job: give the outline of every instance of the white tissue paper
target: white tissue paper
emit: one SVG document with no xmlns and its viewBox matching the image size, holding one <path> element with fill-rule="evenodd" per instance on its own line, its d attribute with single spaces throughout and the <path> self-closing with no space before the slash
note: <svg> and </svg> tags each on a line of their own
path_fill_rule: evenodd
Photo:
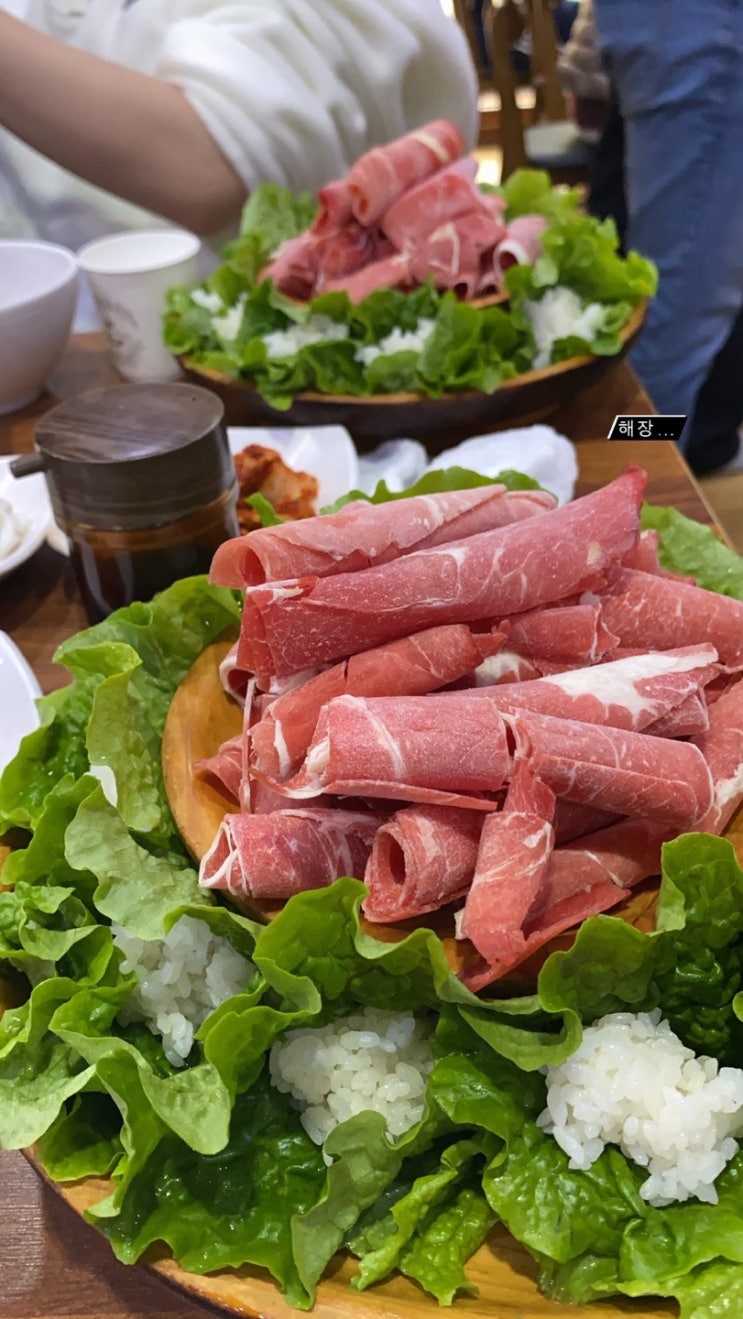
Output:
<svg viewBox="0 0 743 1319">
<path fill-rule="evenodd" d="M 575 445 L 546 424 L 493 433 L 471 438 L 437 456 L 425 469 L 430 471 L 457 465 L 493 477 L 502 471 L 512 469 L 533 477 L 546 489 L 554 494 L 560 505 L 569 502 L 573 497 L 578 470 L 578 465 Z"/>
<path fill-rule="evenodd" d="M 373 493 L 379 481 L 384 480 L 391 492 L 398 493 L 414 484 L 423 474 L 427 466 L 428 456 L 423 444 L 411 439 L 398 439 L 384 442 L 368 454 L 360 454 L 358 458 L 358 489 L 369 495 Z"/>
</svg>

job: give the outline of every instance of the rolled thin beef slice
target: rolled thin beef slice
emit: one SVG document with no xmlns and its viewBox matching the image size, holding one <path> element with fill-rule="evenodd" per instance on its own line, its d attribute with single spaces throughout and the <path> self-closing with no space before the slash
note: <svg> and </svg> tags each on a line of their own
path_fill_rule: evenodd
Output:
<svg viewBox="0 0 743 1319">
<path fill-rule="evenodd" d="M 555 823 L 555 846 L 559 848 L 587 835 L 592 834 L 617 822 L 619 818 L 615 812 L 603 811 L 594 807 L 559 799 L 556 806 Z"/>
<path fill-rule="evenodd" d="M 305 667 L 340 658 L 441 623 L 472 622 L 514 614 L 564 598 L 601 573 L 635 542 L 646 475 L 637 468 L 629 468 L 622 477 L 596 492 L 551 511 L 548 515 L 473 535 L 456 542 L 403 555 L 392 563 L 323 579 L 307 578 L 248 589 L 243 613 L 239 658 L 241 664 L 258 674 L 285 675 Z"/>
<path fill-rule="evenodd" d="M 505 231 L 499 217 L 495 215 L 472 180 L 463 175 L 457 164 L 443 169 L 400 197 L 380 219 L 380 228 L 398 251 L 416 253 L 424 247 L 427 239 L 435 232 L 450 224 L 457 224 L 465 217 L 480 215 L 487 226 L 487 247 L 494 247 Z"/>
<path fill-rule="evenodd" d="M 501 646 L 503 638 L 489 634 L 475 636 L 465 624 L 454 624 L 430 629 L 353 656 L 277 699 L 265 716 L 251 731 L 251 760 L 254 767 L 277 778 L 286 778 L 297 770 L 309 746 L 322 707 L 337 696 L 419 695 L 443 687 L 475 669 L 486 651 Z"/>
<path fill-rule="evenodd" d="M 261 278 L 272 279 L 277 288 L 288 296 L 304 301 L 313 294 L 318 272 L 318 246 L 316 236 L 308 230 L 296 237 L 286 240 L 278 249 L 271 260 L 261 272 Z"/>
<path fill-rule="evenodd" d="M 696 579 L 691 576 L 674 573 L 664 568 L 659 559 L 660 534 L 655 530 L 649 529 L 641 532 L 635 547 L 622 557 L 622 566 L 628 568 L 666 577 L 696 585 Z"/>
<path fill-rule="evenodd" d="M 718 834 L 722 832 L 743 800 L 743 680 L 739 680 L 709 707 L 709 728 L 694 738 L 694 744 L 704 757 L 711 771 L 714 787 L 713 800 L 709 810 L 696 827 L 700 831 Z"/>
<path fill-rule="evenodd" d="M 617 639 L 603 624 L 600 603 L 564 606 L 559 605 L 533 611 L 500 621 L 499 627 L 509 626 L 508 637 L 509 648 L 528 657 L 537 656 L 547 660 L 567 661 L 577 666 L 595 663 L 603 659 L 616 648 Z"/>
<path fill-rule="evenodd" d="M 341 876 L 363 877 L 375 833 L 387 817 L 376 813 L 355 812 L 332 808 L 306 808 L 251 815 L 229 815 L 224 818 L 212 847 L 202 860 L 198 882 L 204 887 L 226 891 L 238 900 L 259 899 L 287 899 L 297 893 L 328 886 Z"/>
<path fill-rule="evenodd" d="M 243 770 L 242 764 L 244 739 L 241 733 L 224 742 L 215 754 L 194 763 L 193 772 L 197 777 L 216 780 L 219 785 L 235 802 L 240 803 L 240 798 Z"/>
<path fill-rule="evenodd" d="M 340 291 L 345 293 L 352 304 L 356 305 L 378 289 L 409 288 L 412 282 L 408 254 L 394 252 L 380 253 L 378 259 L 349 275 L 334 279 L 330 278 L 324 279 L 322 289 L 324 293 Z"/>
<path fill-rule="evenodd" d="M 221 662 L 219 668 L 220 681 L 225 691 L 237 701 L 240 705 L 244 706 L 249 683 L 252 675 L 240 667 L 237 659 L 238 643 L 235 644 Z"/>
<path fill-rule="evenodd" d="M 378 831 L 375 836 L 364 878 L 370 893 L 362 905 L 364 913 L 372 922 L 387 923 L 421 915 L 438 909 L 463 895 L 468 889 L 473 877 L 484 816 L 476 811 L 435 806 L 407 806 L 394 814 Z"/>
<path fill-rule="evenodd" d="M 350 220 L 336 232 L 327 234 L 318 240 L 317 249 L 317 274 L 315 292 L 320 294 L 329 286 L 346 279 L 370 264 L 377 256 L 377 238 L 374 231 L 364 228 L 356 220 Z"/>
<path fill-rule="evenodd" d="M 743 602 L 678 580 L 620 567 L 613 575 L 610 587 L 602 594 L 604 623 L 618 636 L 620 646 L 662 650 L 704 641 L 716 646 L 722 664 L 735 668 L 743 668 Z"/>
<path fill-rule="evenodd" d="M 502 787 L 511 764 L 504 721 L 494 704 L 481 701 L 476 694 L 464 691 L 452 694 L 452 703 L 431 708 L 429 696 L 378 698 L 340 696 L 323 708 L 311 744 L 299 773 L 286 782 L 265 776 L 267 784 L 290 798 L 305 799 L 325 793 L 469 807 L 486 812 L 495 809 L 496 803 L 488 798 Z"/>
<path fill-rule="evenodd" d="M 646 734 L 659 737 L 684 738 L 698 735 L 709 728 L 709 713 L 704 691 L 690 694 L 676 707 L 647 726 L 643 730 Z"/>
<path fill-rule="evenodd" d="M 702 644 L 664 652 L 654 652 L 555 674 L 533 680 L 477 688 L 480 699 L 494 701 L 503 713 L 526 711 L 638 732 L 664 717 L 695 695 L 718 673 L 717 654 L 713 646 Z M 450 693 L 441 693 L 436 700 L 450 700 Z"/>
<path fill-rule="evenodd" d="M 694 829 L 709 811 L 713 797 L 712 777 L 703 753 L 689 743 L 528 712 L 505 717 L 522 753 L 527 755 L 536 775 L 552 789 L 556 796 L 625 815 L 654 820 L 678 830 Z"/>
<path fill-rule="evenodd" d="M 465 297 L 473 297 L 479 284 L 481 262 L 484 254 L 492 249 L 501 231 L 499 224 L 491 215 L 473 212 L 441 225 L 410 253 L 410 270 L 416 282 L 422 284 L 431 276 L 437 289 L 458 288 Z"/>
<path fill-rule="evenodd" d="M 500 684 L 514 684 L 539 678 L 541 674 L 537 662 L 510 649 L 507 637 L 506 643 L 495 655 L 485 658 L 473 672 L 469 685 L 474 688 L 494 686 Z"/>
<path fill-rule="evenodd" d="M 504 236 L 496 248 L 494 258 L 495 271 L 501 275 L 514 264 L 533 265 L 542 252 L 541 235 L 548 223 L 544 216 L 533 214 L 526 214 L 518 217 L 508 223 Z"/>
<path fill-rule="evenodd" d="M 524 923 L 525 940 L 522 948 L 514 952 L 512 960 L 505 958 L 490 963 L 485 957 L 467 964 L 460 975 L 469 988 L 476 992 L 503 976 L 557 936 L 591 916 L 610 910 L 629 896 L 632 886 L 660 871 L 661 845 L 675 836 L 676 830 L 647 820 L 624 820 L 583 838 L 573 846 L 560 847 L 553 851 L 543 877 L 537 900 Z"/>
<path fill-rule="evenodd" d="M 463 908 L 457 917 L 457 937 L 468 938 L 488 962 L 504 960 L 510 962 L 522 952 L 525 942 L 522 927 L 541 887 L 554 845 L 555 796 L 534 774 L 527 762 L 517 763 L 502 812 L 487 816 L 483 826 L 474 877 Z"/>
<path fill-rule="evenodd" d="M 359 158 L 348 174 L 348 191 L 353 215 L 364 225 L 373 225 L 402 194 L 460 157 L 464 148 L 464 140 L 460 131 L 452 122 L 438 119 L 384 146 L 374 148 Z"/>
<path fill-rule="evenodd" d="M 676 836 L 676 828 L 645 819 L 625 819 L 581 838 L 579 844 L 557 848 L 552 855 L 540 894 L 525 923 L 527 939 L 524 957 L 530 955 L 558 934 L 571 928 L 591 914 L 610 909 L 625 898 L 636 884 L 660 872 L 662 844 Z M 710 710 L 710 729 L 694 740 L 708 762 L 712 776 L 714 797 L 708 813 L 695 825 L 698 831 L 721 834 L 743 799 L 743 683 L 738 682 Z M 470 988 L 477 990 L 503 974 L 507 967 L 481 968 L 466 977 Z"/>
<path fill-rule="evenodd" d="M 306 575 L 324 577 L 333 574 L 355 572 L 385 563 L 421 548 L 427 548 L 507 525 L 555 508 L 553 497 L 541 491 L 510 492 L 500 483 L 474 489 L 423 496 L 376 505 L 360 500 L 347 505 L 336 513 L 263 528 L 225 542 L 215 553 L 210 575 L 214 583 L 241 589 L 273 581 L 280 582 Z"/>
</svg>

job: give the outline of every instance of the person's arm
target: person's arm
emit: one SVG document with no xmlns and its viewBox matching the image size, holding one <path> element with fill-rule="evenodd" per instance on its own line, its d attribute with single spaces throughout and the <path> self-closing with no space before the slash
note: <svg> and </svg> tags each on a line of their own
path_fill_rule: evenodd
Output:
<svg viewBox="0 0 743 1319">
<path fill-rule="evenodd" d="M 180 89 L 166 81 L 131 70 L 66 45 L 5 14 L 0 14 L 0 125 L 61 166 L 89 182 L 203 235 L 213 234 L 237 216 L 246 196 L 246 187 Z"/>
</svg>

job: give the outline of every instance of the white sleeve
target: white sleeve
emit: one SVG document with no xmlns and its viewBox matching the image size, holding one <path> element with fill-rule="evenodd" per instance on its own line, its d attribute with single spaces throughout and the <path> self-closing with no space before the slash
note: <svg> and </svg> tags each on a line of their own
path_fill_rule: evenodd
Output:
<svg viewBox="0 0 743 1319">
<path fill-rule="evenodd" d="M 477 83 L 465 39 L 453 21 L 445 16 L 437 0 L 236 0 L 232 3 L 186 0 L 174 6 L 177 16 L 165 32 L 155 73 L 182 87 L 186 95 L 249 189 L 265 181 L 277 181 L 298 190 L 315 190 L 326 181 L 344 174 L 359 155 L 373 145 L 390 140 L 433 118 L 449 118 L 460 125 L 469 149 L 476 141 Z"/>
</svg>

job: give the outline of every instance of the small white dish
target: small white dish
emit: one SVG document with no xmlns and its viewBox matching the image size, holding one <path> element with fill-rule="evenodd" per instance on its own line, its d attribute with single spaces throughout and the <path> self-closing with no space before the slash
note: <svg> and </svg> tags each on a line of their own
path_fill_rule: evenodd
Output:
<svg viewBox="0 0 743 1319">
<path fill-rule="evenodd" d="M 52 512 L 45 480 L 43 474 L 39 473 L 16 479 L 10 471 L 11 457 L 1 457 L 0 462 L 0 499 L 7 501 L 26 528 L 23 538 L 10 554 L 0 559 L 0 581 L 26 561 L 38 550 L 45 538 L 52 522 Z"/>
<path fill-rule="evenodd" d="M 231 452 L 236 454 L 249 445 L 256 444 L 279 451 L 286 465 L 297 471 L 303 471 L 317 478 L 319 485 L 317 504 L 318 509 L 327 506 L 352 489 L 358 488 L 359 476 L 359 459 L 348 431 L 342 425 L 311 428 L 262 428 L 232 427 L 227 430 Z"/>
<path fill-rule="evenodd" d="M 0 244 L 0 415 L 17 411 L 34 401 L 41 393 L 51 371 L 63 354 L 68 340 L 76 305 L 78 281 L 78 263 L 73 253 L 60 246 L 43 242 L 2 240 Z"/>
<path fill-rule="evenodd" d="M 22 738 L 39 726 L 40 720 L 35 702 L 43 693 L 28 663 L 6 633 L 0 631 L 0 707 L 2 714 L 0 721 L 0 773 L 4 770 L 16 754 Z"/>
</svg>

